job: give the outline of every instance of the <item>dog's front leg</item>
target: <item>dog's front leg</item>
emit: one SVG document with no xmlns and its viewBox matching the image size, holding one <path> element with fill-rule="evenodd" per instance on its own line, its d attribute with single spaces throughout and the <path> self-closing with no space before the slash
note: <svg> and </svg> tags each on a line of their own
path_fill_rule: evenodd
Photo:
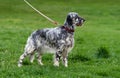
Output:
<svg viewBox="0 0 120 78">
<path fill-rule="evenodd" d="M 60 41 L 59 41 L 58 45 L 57 50 L 54 57 L 54 66 L 59 66 L 59 61 L 60 59 L 65 46 L 65 42 L 62 40 Z"/>
<path fill-rule="evenodd" d="M 63 57 L 62 60 L 65 67 L 68 67 L 68 52 L 67 51 L 63 51 L 62 56 Z"/>
<path fill-rule="evenodd" d="M 59 66 L 59 61 L 61 57 L 62 51 L 58 51 L 55 53 L 54 60 L 54 66 Z"/>
</svg>

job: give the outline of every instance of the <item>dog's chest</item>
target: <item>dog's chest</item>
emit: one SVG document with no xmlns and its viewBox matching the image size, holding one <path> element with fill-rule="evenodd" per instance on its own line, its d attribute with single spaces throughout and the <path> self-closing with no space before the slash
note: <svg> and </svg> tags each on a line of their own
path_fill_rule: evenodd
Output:
<svg viewBox="0 0 120 78">
<path fill-rule="evenodd" d="M 68 36 L 65 41 L 67 42 L 65 43 L 67 47 L 73 47 L 74 43 L 74 39 L 73 36 Z"/>
<path fill-rule="evenodd" d="M 74 37 L 72 36 L 68 36 L 65 41 L 65 45 L 64 49 L 68 51 L 66 52 L 69 52 L 73 49 L 74 45 Z"/>
</svg>

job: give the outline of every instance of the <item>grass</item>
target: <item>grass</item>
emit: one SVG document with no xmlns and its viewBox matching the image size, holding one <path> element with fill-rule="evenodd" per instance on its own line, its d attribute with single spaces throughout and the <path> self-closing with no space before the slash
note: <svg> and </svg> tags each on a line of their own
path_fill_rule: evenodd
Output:
<svg viewBox="0 0 120 78">
<path fill-rule="evenodd" d="M 17 67 L 17 64 L 19 57 L 23 52 L 25 43 L 26 43 L 27 38 L 30 34 L 32 32 L 37 29 L 45 28 L 50 27 L 55 27 L 51 23 L 33 11 L 30 7 L 25 4 L 23 0 L 11 0 L 13 1 L 8 0 L 4 0 L 0 2 L 0 78 L 119 78 L 120 68 L 120 51 L 119 47 L 120 43 L 120 21 L 119 23 L 120 17 L 120 7 L 119 9 L 120 1 L 118 0 L 110 0 L 112 1 L 104 0 L 68 0 L 70 1 L 64 0 L 57 1 L 53 0 L 43 0 L 45 1 L 39 0 L 29 0 L 36 8 L 44 13 L 48 16 L 60 22 L 62 25 L 68 12 L 73 11 L 78 12 L 81 16 L 85 18 L 86 20 L 83 27 L 77 27 L 75 33 L 75 46 L 71 53 L 69 55 L 69 68 L 65 68 L 61 63 L 60 67 L 54 67 L 53 64 L 52 60 L 52 56 L 51 54 L 47 54 L 43 56 L 43 61 L 45 65 L 43 66 L 39 66 L 36 60 L 32 65 L 29 61 L 27 57 L 24 61 L 24 66 L 20 68 Z M 96 53 L 102 51 L 104 52 L 105 50 L 109 53 L 110 57 L 108 58 L 97 58 Z"/>
<path fill-rule="evenodd" d="M 109 51 L 105 48 L 107 47 L 100 47 L 99 49 L 98 47 L 98 52 L 96 54 L 98 58 L 109 58 L 110 56 Z"/>
</svg>

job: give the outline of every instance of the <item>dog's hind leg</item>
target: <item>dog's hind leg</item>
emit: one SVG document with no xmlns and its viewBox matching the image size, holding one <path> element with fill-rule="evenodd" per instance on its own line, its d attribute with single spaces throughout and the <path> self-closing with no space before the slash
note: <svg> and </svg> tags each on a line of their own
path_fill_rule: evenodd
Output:
<svg viewBox="0 0 120 78">
<path fill-rule="evenodd" d="M 36 50 L 35 49 L 32 45 L 27 44 L 25 48 L 25 49 L 24 53 L 20 56 L 18 63 L 18 67 L 21 67 L 22 65 L 22 63 L 25 57 L 31 54 L 32 54 L 34 54 L 32 53 Z M 32 55 L 31 60 L 32 62 L 33 60 L 33 55 Z"/>
<path fill-rule="evenodd" d="M 34 52 L 30 54 L 30 58 L 29 58 L 31 63 L 33 63 L 34 59 Z"/>
<path fill-rule="evenodd" d="M 37 58 L 38 64 L 43 65 L 44 65 L 42 62 L 42 53 L 43 55 L 42 48 L 40 46 L 38 50 L 37 48 Z"/>
<path fill-rule="evenodd" d="M 41 65 L 45 65 L 42 63 L 42 52 L 40 51 L 38 51 L 37 59 L 39 64 Z"/>
</svg>

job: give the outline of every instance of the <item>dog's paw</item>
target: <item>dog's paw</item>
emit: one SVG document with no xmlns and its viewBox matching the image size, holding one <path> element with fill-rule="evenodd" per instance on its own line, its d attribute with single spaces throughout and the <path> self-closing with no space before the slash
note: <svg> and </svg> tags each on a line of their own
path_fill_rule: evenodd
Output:
<svg viewBox="0 0 120 78">
<path fill-rule="evenodd" d="M 55 67 L 59 67 L 59 62 L 55 62 L 54 65 Z"/>
<path fill-rule="evenodd" d="M 67 63 L 66 65 L 65 63 L 65 67 L 68 67 Z"/>
<path fill-rule="evenodd" d="M 38 63 L 42 66 L 44 65 L 42 62 Z"/>
<path fill-rule="evenodd" d="M 18 64 L 18 67 L 22 67 L 22 64 Z"/>
</svg>

